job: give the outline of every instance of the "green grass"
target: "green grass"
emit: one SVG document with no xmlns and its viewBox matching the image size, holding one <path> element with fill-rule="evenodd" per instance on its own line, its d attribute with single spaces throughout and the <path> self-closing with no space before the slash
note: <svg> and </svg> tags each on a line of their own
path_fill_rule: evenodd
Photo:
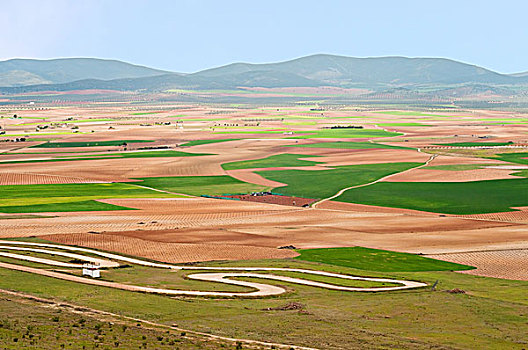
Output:
<svg viewBox="0 0 528 350">
<path fill-rule="evenodd" d="M 336 142 L 328 142 L 307 144 L 303 144 L 287 145 L 283 147 L 295 147 L 318 148 L 326 148 L 349 149 L 411 149 L 413 148 L 406 147 L 387 145 L 377 143 L 367 142 L 353 142 L 340 141 Z"/>
<path fill-rule="evenodd" d="M 325 198 L 333 195 L 343 188 L 368 183 L 388 175 L 403 171 L 421 164 L 422 163 L 389 163 L 377 164 L 355 165 L 334 167 L 333 169 L 313 171 L 314 170 L 268 170 L 258 171 L 257 173 L 268 179 L 279 182 L 288 184 L 288 186 L 275 188 L 274 192 L 288 195 L 311 198 Z"/>
<path fill-rule="evenodd" d="M 231 131 L 218 131 L 213 133 L 216 134 L 282 134 L 287 131 L 285 130 L 251 130 L 253 131 L 245 130 L 233 130 Z"/>
<path fill-rule="evenodd" d="M 411 111 L 377 111 L 373 113 L 388 115 L 405 116 L 409 116 L 430 117 L 461 117 L 459 116 L 441 115 L 437 114 L 421 112 Z"/>
<path fill-rule="evenodd" d="M 299 158 L 315 157 L 316 156 L 297 154 L 289 154 L 281 154 L 270 156 L 266 158 L 245 161 L 241 161 L 226 163 L 222 164 L 222 168 L 225 170 L 246 169 L 257 168 L 284 167 L 311 166 L 321 163 L 321 162 L 314 161 L 300 160 Z"/>
<path fill-rule="evenodd" d="M 432 283 L 439 281 L 436 293 L 427 288 L 410 291 L 382 293 L 357 293 L 334 291 L 276 281 L 265 282 L 284 285 L 294 291 L 274 298 L 246 299 L 196 298 L 173 298 L 81 284 L 0 268 L 0 289 L 15 290 L 43 297 L 169 325 L 176 323 L 183 328 L 231 337 L 238 337 L 329 349 L 384 348 L 414 348 L 421 349 L 440 348 L 521 349 L 526 347 L 528 303 L 526 296 L 527 282 L 478 277 L 446 271 L 434 272 L 376 272 L 291 259 L 213 263 L 207 266 L 256 266 L 302 268 L 315 269 L 361 276 L 410 279 Z M 67 309 L 60 313 L 54 308 L 45 307 L 43 312 L 31 304 L 20 304 L 10 301 L 0 305 L 0 322 L 11 325 L 0 330 L 0 344 L 12 345 L 12 338 L 18 335 L 20 344 L 26 344 L 18 334 L 26 332 L 25 325 L 35 325 L 43 340 L 37 344 L 41 349 L 46 342 L 50 349 L 67 340 L 71 323 Z M 83 337 L 87 331 L 92 341 L 95 327 L 88 316 L 86 327 L 74 327 L 73 337 Z M 151 327 L 130 327 L 134 330 L 124 335 L 131 340 L 122 343 L 136 345 L 135 341 Z M 281 307 L 291 302 L 302 303 L 305 311 L 267 311 L 268 308 Z M 115 323 L 112 331 L 109 323 L 105 321 L 103 329 L 105 339 L 121 338 L 115 331 L 120 323 Z M 60 318 L 60 328 L 56 323 L 42 330 L 47 316 L 51 320 L 55 315 Z M 455 288 L 466 290 L 468 294 L 450 294 L 442 291 Z M 201 281 L 181 281 L 191 290 Z M 106 348 L 107 342 L 102 342 L 101 348 Z M 154 343 L 147 348 L 158 348 Z M 147 334 L 147 342 L 153 339 Z M 199 344 L 194 344 L 194 348 L 201 348 Z M 186 349 L 179 342 L 180 349 Z M 58 333 L 60 340 L 54 339 Z"/>
<path fill-rule="evenodd" d="M 317 125 L 317 122 L 313 121 L 297 122 L 291 122 L 283 121 L 283 124 L 286 125 L 290 126 L 307 125 Z"/>
<path fill-rule="evenodd" d="M 111 141 L 93 141 L 59 142 L 48 142 L 38 145 L 30 146 L 30 148 L 56 148 L 79 147 L 85 147 L 106 146 L 121 146 L 125 143 L 129 144 L 134 143 L 138 143 L 155 142 L 151 140 L 113 140 Z"/>
<path fill-rule="evenodd" d="M 512 145 L 515 143 L 511 142 L 459 142 L 457 143 L 434 144 L 440 146 L 463 147 L 486 147 L 501 146 L 505 146 Z"/>
<path fill-rule="evenodd" d="M 29 219 L 48 218 L 52 218 L 56 216 L 42 215 L 33 215 L 29 214 L 31 215 L 4 215 L 0 216 L 0 220 L 22 219 Z"/>
<path fill-rule="evenodd" d="M 186 147 L 195 146 L 199 145 L 216 143 L 232 141 L 241 140 L 236 138 L 234 139 L 217 139 L 201 140 L 197 140 L 189 141 L 180 145 L 182 147 Z"/>
<path fill-rule="evenodd" d="M 516 176 L 528 178 L 528 169 L 523 170 L 517 171 L 511 174 L 511 175 Z"/>
<path fill-rule="evenodd" d="M 132 184 L 117 183 L 101 184 L 59 184 L 37 185 L 8 185 L 0 186 L 0 212 L 11 213 L 63 212 L 76 211 L 91 211 L 122 210 L 127 208 L 112 205 L 95 201 L 96 199 L 113 198 L 157 198 L 174 197 L 176 196 L 139 187 Z"/>
<path fill-rule="evenodd" d="M 402 122 L 400 123 L 375 123 L 379 126 L 384 127 L 415 127 L 413 126 L 420 127 L 429 127 L 433 125 L 429 125 L 415 122 Z"/>
<path fill-rule="evenodd" d="M 203 195 L 219 195 L 224 194 L 247 193 L 266 189 L 265 187 L 253 184 L 247 183 L 226 175 L 219 176 L 186 176 L 162 177 L 140 178 L 138 184 L 149 187 L 171 192 L 180 193 L 198 196 Z"/>
<path fill-rule="evenodd" d="M 432 182 L 383 182 L 360 188 L 349 190 L 335 200 L 339 201 L 389 207 L 395 207 L 450 214 L 473 214 L 511 211 L 513 207 L 528 206 L 528 179 L 520 179 L 490 180 L 485 181 L 436 183 Z"/>
<path fill-rule="evenodd" d="M 297 132 L 292 136 L 287 138 L 298 139 L 323 138 L 377 138 L 399 136 L 404 134 L 396 132 L 390 132 L 382 130 L 376 129 L 351 129 L 343 128 L 341 129 L 322 129 L 311 131 L 307 131 Z M 306 134 L 308 135 L 296 135 L 298 133 Z"/>
<path fill-rule="evenodd" d="M 343 248 L 333 248 L 309 249 L 297 250 L 301 254 L 295 259 L 348 267 L 365 270 L 388 272 L 406 272 L 429 271 L 453 271 L 473 269 L 474 267 L 419 256 L 419 255 L 367 248 L 361 247 L 347 247 Z"/>
<path fill-rule="evenodd" d="M 91 211 L 101 211 L 124 210 L 134 210 L 129 208 L 124 207 L 91 200 L 85 201 L 76 201 L 61 203 L 53 203 L 29 205 L 11 206 L 0 206 L 0 212 L 7 213 L 29 213 L 52 212 L 68 212 Z"/>
<path fill-rule="evenodd" d="M 426 166 L 422 169 L 427 170 L 435 170 L 456 171 L 460 171 L 473 170 L 480 169 L 485 166 L 492 166 L 497 164 L 453 164 L 451 165 Z"/>
<path fill-rule="evenodd" d="M 502 160 L 508 162 L 522 164 L 528 164 L 528 152 L 523 152 L 519 153 L 503 153 L 497 154 L 493 157 L 488 157 L 491 159 L 497 159 Z"/>
<path fill-rule="evenodd" d="M 232 345 L 227 342 L 212 340 L 206 337 L 182 335 L 180 331 L 148 326 L 144 327 L 132 321 L 107 316 L 107 320 L 99 316 L 71 310 L 66 307 L 55 307 L 51 308 L 45 304 L 11 295 L 7 298 L 0 298 L 0 348 L 7 349 L 60 349 L 64 348 L 89 349 L 97 347 L 103 349 L 128 348 L 139 349 L 143 348 L 154 349 L 217 349 L 223 347 L 228 348 Z"/>
</svg>

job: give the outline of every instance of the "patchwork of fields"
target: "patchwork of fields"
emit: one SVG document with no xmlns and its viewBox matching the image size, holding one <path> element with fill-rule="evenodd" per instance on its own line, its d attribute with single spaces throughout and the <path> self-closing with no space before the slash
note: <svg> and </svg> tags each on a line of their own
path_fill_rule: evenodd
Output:
<svg viewBox="0 0 528 350">
<path fill-rule="evenodd" d="M 1 119 L 4 142 L 0 143 L 0 240 L 0 272 L 0 345 L 5 347 L 50 345 L 56 316 L 62 325 L 56 333 L 57 344 L 88 344 L 93 337 L 101 347 L 119 347 L 129 338 L 128 345 L 146 348 L 336 348 L 466 348 L 525 348 L 528 278 L 525 252 L 528 248 L 528 124 L 509 124 L 508 113 L 440 108 L 391 110 L 378 106 L 323 106 L 305 101 L 284 106 L 186 104 L 65 106 L 60 108 L 8 110 L 21 117 Z M 79 268 L 83 262 L 103 257 L 108 260 L 99 280 L 83 279 Z M 178 91 L 200 99 L 211 94 L 251 94 L 255 91 L 187 91 Z M 48 318 L 38 299 L 28 299 L 30 294 L 55 305 L 76 304 L 72 309 L 55 306 Z M 277 91 L 277 95 L 313 98 L 313 94 Z"/>
</svg>

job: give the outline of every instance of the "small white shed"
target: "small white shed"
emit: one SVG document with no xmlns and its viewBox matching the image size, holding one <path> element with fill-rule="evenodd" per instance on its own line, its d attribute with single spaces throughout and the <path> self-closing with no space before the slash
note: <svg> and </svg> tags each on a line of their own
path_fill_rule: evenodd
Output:
<svg viewBox="0 0 528 350">
<path fill-rule="evenodd" d="M 100 266 L 95 264 L 89 263 L 84 263 L 83 266 L 82 272 L 83 276 L 89 276 L 93 278 L 100 278 L 100 272 L 99 268 Z"/>
</svg>

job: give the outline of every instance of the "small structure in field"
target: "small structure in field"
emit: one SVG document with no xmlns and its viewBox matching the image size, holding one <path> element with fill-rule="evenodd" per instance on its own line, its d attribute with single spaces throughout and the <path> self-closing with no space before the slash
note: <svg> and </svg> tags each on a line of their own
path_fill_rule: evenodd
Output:
<svg viewBox="0 0 528 350">
<path fill-rule="evenodd" d="M 100 278 L 100 272 L 99 268 L 100 266 L 95 264 L 89 263 L 85 263 L 84 265 L 83 263 L 82 275 L 85 276 L 89 276 L 93 278 Z"/>
</svg>

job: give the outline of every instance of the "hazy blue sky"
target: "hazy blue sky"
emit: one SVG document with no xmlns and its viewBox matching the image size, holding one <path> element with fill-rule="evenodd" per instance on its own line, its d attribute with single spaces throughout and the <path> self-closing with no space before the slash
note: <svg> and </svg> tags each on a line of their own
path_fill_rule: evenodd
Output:
<svg viewBox="0 0 528 350">
<path fill-rule="evenodd" d="M 275 0 L 250 1 L 206 0 L 181 1 L 89 0 L 0 0 L 0 60 L 17 57 L 33 58 L 84 57 L 112 58 L 169 70 L 188 72 L 239 61 L 252 62 L 269 62 L 289 59 L 315 53 L 327 53 L 361 57 L 390 55 L 440 57 L 456 59 L 506 73 L 528 70 L 528 1 L 418 0 L 359 1 L 305 0 L 301 1 Z"/>
</svg>

